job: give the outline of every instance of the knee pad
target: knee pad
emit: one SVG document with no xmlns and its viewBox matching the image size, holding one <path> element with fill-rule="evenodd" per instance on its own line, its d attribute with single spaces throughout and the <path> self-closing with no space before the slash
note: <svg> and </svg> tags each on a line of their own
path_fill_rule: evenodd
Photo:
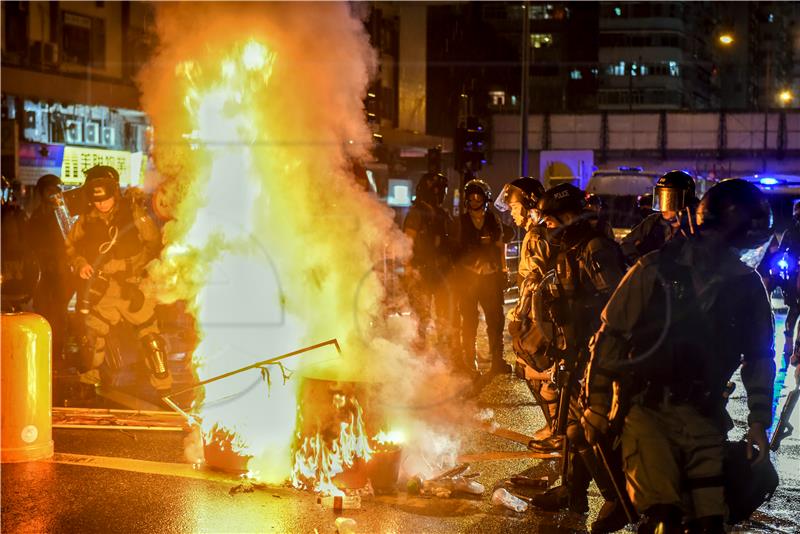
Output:
<svg viewBox="0 0 800 534">
<path fill-rule="evenodd" d="M 142 351 L 145 362 L 153 375 L 158 378 L 164 378 L 169 375 L 169 371 L 167 361 L 167 357 L 166 344 L 161 336 L 157 334 L 149 334 L 140 339 Z"/>
</svg>

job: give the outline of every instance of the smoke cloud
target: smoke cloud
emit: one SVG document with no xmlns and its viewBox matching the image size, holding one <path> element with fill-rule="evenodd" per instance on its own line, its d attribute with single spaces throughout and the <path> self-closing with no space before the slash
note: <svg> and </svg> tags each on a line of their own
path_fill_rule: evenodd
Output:
<svg viewBox="0 0 800 534">
<path fill-rule="evenodd" d="M 154 156 L 163 197 L 174 218 L 164 227 L 165 253 L 150 268 L 150 290 L 162 301 L 188 300 L 200 326 L 202 342 L 194 354 L 201 379 L 336 337 L 340 342 L 343 358 L 322 350 L 323 356 L 300 356 L 284 363 L 295 372 L 380 383 L 387 420 L 407 427 L 446 430 L 465 413 L 462 403 L 448 403 L 459 386 L 445 361 L 436 354 L 420 355 L 411 350 L 416 328 L 412 316 L 385 317 L 385 291 L 378 267 L 385 257 L 405 258 L 411 245 L 393 220 L 393 212 L 355 182 L 351 163 L 368 159 L 372 138 L 364 118 L 363 99 L 377 60 L 360 19 L 346 3 L 193 3 L 157 5 L 158 50 L 138 76 L 143 106 L 154 126 Z M 251 388 L 259 373 L 224 380 L 205 390 L 204 432 L 217 422 L 236 430 L 249 445 L 263 478 L 271 482 L 286 478 L 297 407 L 294 382 L 272 368 L 270 396 L 265 407 L 263 391 Z M 244 389 L 252 412 L 225 401 Z"/>
</svg>

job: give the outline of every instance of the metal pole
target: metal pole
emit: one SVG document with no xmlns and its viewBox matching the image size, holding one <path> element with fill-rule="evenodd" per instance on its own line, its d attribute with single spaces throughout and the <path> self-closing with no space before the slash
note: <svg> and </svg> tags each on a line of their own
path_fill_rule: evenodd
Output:
<svg viewBox="0 0 800 534">
<path fill-rule="evenodd" d="M 529 8 L 529 2 L 525 1 L 523 5 L 522 50 L 522 75 L 520 107 L 520 159 L 519 176 L 529 176 L 528 153 L 528 111 L 529 89 L 529 71 L 531 59 L 530 27 Z"/>
<path fill-rule="evenodd" d="M 771 94 L 771 67 L 773 50 L 772 48 L 768 49 L 765 77 L 764 112 L 764 127 L 763 140 L 762 163 L 762 172 L 766 172 L 768 143 L 768 117 L 770 105 Z"/>
</svg>

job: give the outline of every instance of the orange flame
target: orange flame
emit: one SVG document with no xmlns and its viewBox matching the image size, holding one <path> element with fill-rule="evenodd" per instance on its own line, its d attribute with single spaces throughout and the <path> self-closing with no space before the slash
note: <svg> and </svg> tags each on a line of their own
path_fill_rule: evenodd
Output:
<svg viewBox="0 0 800 534">
<path fill-rule="evenodd" d="M 372 457 L 373 452 L 366 435 L 363 419 L 363 412 L 357 400 L 351 397 L 349 401 L 351 408 L 350 419 L 339 423 L 339 435 L 328 445 L 319 431 L 313 436 L 301 437 L 298 432 L 298 440 L 303 439 L 295 454 L 294 466 L 291 478 L 292 485 L 300 489 L 309 489 L 327 495 L 345 495 L 334 483 L 332 478 L 352 467 L 358 458 L 367 463 Z"/>
</svg>

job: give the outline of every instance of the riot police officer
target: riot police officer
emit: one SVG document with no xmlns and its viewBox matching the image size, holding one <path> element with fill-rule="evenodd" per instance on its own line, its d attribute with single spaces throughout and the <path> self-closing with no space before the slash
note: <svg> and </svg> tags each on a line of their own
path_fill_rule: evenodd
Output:
<svg viewBox="0 0 800 534">
<path fill-rule="evenodd" d="M 599 322 L 599 313 L 623 276 L 624 265 L 619 246 L 601 230 L 592 225 L 585 211 L 585 199 L 583 191 L 569 184 L 562 184 L 548 190 L 539 202 L 538 207 L 548 228 L 550 245 L 558 247 L 554 262 L 554 287 L 551 291 L 555 297 L 550 306 L 552 321 L 558 327 L 553 343 L 560 367 L 565 370 L 565 385 L 560 409 L 559 420 L 566 423 L 566 436 L 569 443 L 569 474 L 564 484 L 533 498 L 534 506 L 553 511 L 568 507 L 573 512 L 584 513 L 588 510 L 587 490 L 591 479 L 595 480 L 606 502 L 597 519 L 592 525 L 592 532 L 610 532 L 621 528 L 628 523 L 622 503 L 620 503 L 608 470 L 602 468 L 580 425 L 579 393 L 578 382 L 588 359 L 588 342 Z"/>
<path fill-rule="evenodd" d="M 499 218 L 490 208 L 492 193 L 488 184 L 481 179 L 472 179 L 464 185 L 464 197 L 467 211 L 459 217 L 459 237 L 455 251 L 459 269 L 459 283 L 462 350 L 468 369 L 476 368 L 476 339 L 479 320 L 478 306 L 482 307 L 486 321 L 491 361 L 491 368 L 488 376 L 510 371 L 510 367 L 505 361 L 503 355 L 503 329 L 504 325 L 503 302 L 503 293 L 506 278 L 504 248 L 504 230 Z"/>
<path fill-rule="evenodd" d="M 785 266 L 784 273 L 779 273 L 777 277 L 777 283 L 782 289 L 784 301 L 788 308 L 784 329 L 785 342 L 784 347 L 784 367 L 787 366 L 792 353 L 800 352 L 800 336 L 794 338 L 795 326 L 800 316 L 800 266 L 800 201 L 795 201 L 793 208 L 792 224 L 784 233 L 780 240 L 777 252 L 772 254 L 772 258 L 777 260 Z M 778 270 L 782 270 L 782 266 L 778 265 Z M 772 289 L 771 284 L 767 289 Z M 785 275 L 785 280 L 781 275 Z"/>
<path fill-rule="evenodd" d="M 60 193 L 61 179 L 57 176 L 49 174 L 39 178 L 36 185 L 36 192 L 39 199 L 39 203 L 28 222 L 30 245 L 38 260 L 40 272 L 39 283 L 34 294 L 33 303 L 34 310 L 45 318 L 51 326 L 53 335 L 52 346 L 53 365 L 57 370 L 66 365 L 63 351 L 67 325 L 68 304 L 75 290 L 73 277 L 68 265 L 64 240 L 64 236 L 54 213 L 56 206 L 54 196 Z"/>
<path fill-rule="evenodd" d="M 773 358 L 773 327 L 770 303 L 758 274 L 740 260 L 739 251 L 758 247 L 771 236 L 771 215 L 768 201 L 756 187 L 743 180 L 728 180 L 713 186 L 702 199 L 697 212 L 699 235 L 674 241 L 637 262 L 607 304 L 594 343 L 586 387 L 588 406 L 583 415 L 588 441 L 592 441 L 607 428 L 612 402 L 612 381 L 616 381 L 624 394 L 615 397 L 613 414 L 624 419 L 622 441 L 628 492 L 638 511 L 646 516 L 638 532 L 682 533 L 682 515 L 690 521 L 690 531 L 722 533 L 726 508 L 723 489 L 723 447 L 727 430 L 723 394 L 727 382 L 740 364 L 749 407 L 747 440 L 758 447 L 756 463 L 768 458 L 766 430 L 771 424 L 772 386 L 775 374 Z"/>
<path fill-rule="evenodd" d="M 648 216 L 632 229 L 630 233 L 624 237 L 621 243 L 623 253 L 628 263 L 632 265 L 640 257 L 660 247 L 675 236 L 682 232 L 682 224 L 691 224 L 691 214 L 687 217 L 684 212 L 687 208 L 692 209 L 696 205 L 695 186 L 694 180 L 687 172 L 674 170 L 660 177 L 654 189 L 654 208 L 656 212 Z"/>
<path fill-rule="evenodd" d="M 450 238 L 452 220 L 447 212 L 441 206 L 447 194 L 448 180 L 443 174 L 429 172 L 422 176 L 416 187 L 414 203 L 407 214 L 403 227 L 404 231 L 413 241 L 412 256 L 406 268 L 405 278 L 411 307 L 418 319 L 418 339 L 422 345 L 429 338 L 428 331 L 432 317 L 435 317 L 437 339 L 441 347 L 450 350 L 453 343 L 452 325 L 454 310 L 454 301 L 448 283 L 449 274 L 452 264 Z"/>
<path fill-rule="evenodd" d="M 85 172 L 86 181 L 83 187 L 90 207 L 89 211 L 78 218 L 68 235 L 66 246 L 70 265 L 82 280 L 77 307 L 79 312 L 85 315 L 85 335 L 81 341 L 84 372 L 79 376 L 82 382 L 98 385 L 101 380 L 99 368 L 106 357 L 106 338 L 112 327 L 122 321 L 128 321 L 136 330 L 140 345 L 140 352 L 150 372 L 150 384 L 161 393 L 171 388 L 172 378 L 168 368 L 165 342 L 160 335 L 155 312 L 156 301 L 139 288 L 146 265 L 157 256 L 160 246 L 160 232 L 143 208 L 120 195 L 118 171 L 110 166 L 94 166 Z"/>
<path fill-rule="evenodd" d="M 516 226 L 525 231 L 519 254 L 518 280 L 519 298 L 514 308 L 510 310 L 507 316 L 508 329 L 521 371 L 545 417 L 546 424 L 532 435 L 535 440 L 544 440 L 552 435 L 557 399 L 557 388 L 547 377 L 551 363 L 545 354 L 546 342 L 532 323 L 532 303 L 534 290 L 549 269 L 550 250 L 546 239 L 544 226 L 540 225 L 541 219 L 537 204 L 545 192 L 543 185 L 535 178 L 523 177 L 506 184 L 495 202 L 495 207 L 502 212 L 509 212 Z"/>
</svg>

